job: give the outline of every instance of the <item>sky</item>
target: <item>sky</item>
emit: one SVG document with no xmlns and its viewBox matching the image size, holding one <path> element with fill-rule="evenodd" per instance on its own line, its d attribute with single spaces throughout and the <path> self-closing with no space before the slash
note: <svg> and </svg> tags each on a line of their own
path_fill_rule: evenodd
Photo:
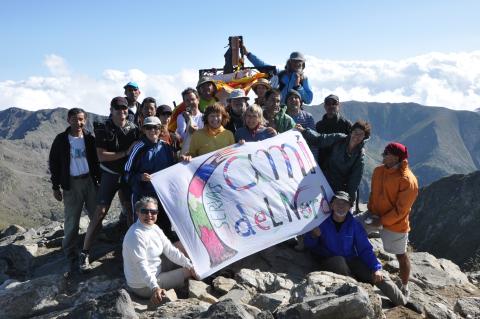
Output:
<svg viewBox="0 0 480 319">
<path fill-rule="evenodd" d="M 161 103 L 180 102 L 182 89 L 197 85 L 198 69 L 224 66 L 223 56 L 229 36 L 242 35 L 248 49 L 265 61 L 282 69 L 291 51 L 302 51 L 307 57 L 305 72 L 314 91 L 313 104 L 321 103 L 327 94 L 336 93 L 342 101 L 352 100 L 376 102 L 411 102 L 460 110 L 474 110 L 480 107 L 480 9 L 480 1 L 409 1 L 267 1 L 169 1 L 29 1 L 3 1 L 0 12 L 0 37 L 3 41 L 0 51 L 0 110 L 10 107 L 18 107 L 30 110 L 59 107 L 80 107 L 99 114 L 107 114 L 109 102 L 114 96 L 123 95 L 123 85 L 129 81 L 138 81 L 142 93 L 140 100 L 151 95 Z"/>
</svg>

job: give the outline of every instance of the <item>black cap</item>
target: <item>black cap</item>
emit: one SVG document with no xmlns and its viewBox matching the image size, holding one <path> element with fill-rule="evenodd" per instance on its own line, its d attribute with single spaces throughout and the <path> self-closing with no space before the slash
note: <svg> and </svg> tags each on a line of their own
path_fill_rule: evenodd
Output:
<svg viewBox="0 0 480 319">
<path fill-rule="evenodd" d="M 337 103 L 339 103 L 339 99 L 338 96 L 331 94 L 327 96 L 324 101 L 326 103 L 328 100 L 332 100 L 336 102 Z"/>
<path fill-rule="evenodd" d="M 158 106 L 157 111 L 159 114 L 166 113 L 173 113 L 173 109 L 168 105 L 165 104 Z"/>
<path fill-rule="evenodd" d="M 128 103 L 127 98 L 118 96 L 118 97 L 113 98 L 111 101 L 110 106 L 113 108 L 121 106 L 127 107 L 128 109 Z"/>
</svg>

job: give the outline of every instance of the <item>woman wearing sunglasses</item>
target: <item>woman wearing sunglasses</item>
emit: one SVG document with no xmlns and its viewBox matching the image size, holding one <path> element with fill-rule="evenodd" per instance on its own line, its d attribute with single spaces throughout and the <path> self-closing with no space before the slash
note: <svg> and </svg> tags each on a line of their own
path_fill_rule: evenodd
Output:
<svg viewBox="0 0 480 319">
<path fill-rule="evenodd" d="M 158 199 L 151 181 L 151 175 L 156 172 L 171 166 L 175 163 L 174 154 L 172 147 L 160 139 L 161 131 L 161 124 L 160 119 L 154 116 L 144 118 L 142 129 L 143 135 L 141 139 L 133 148 L 129 158 L 125 166 L 125 178 L 132 191 L 132 199 L 131 197 L 132 206 L 143 197 L 148 196 Z M 175 242 L 179 241 L 176 235 L 171 229 L 171 224 L 161 204 L 159 204 L 160 212 L 156 222 L 169 239 Z M 134 214 L 133 219 L 135 221 L 138 215 Z"/>
<path fill-rule="evenodd" d="M 145 298 L 149 298 L 156 305 L 160 303 L 165 295 L 165 289 L 178 288 L 183 286 L 185 279 L 192 277 L 196 277 L 191 261 L 178 249 L 174 246 L 161 229 L 155 224 L 159 213 L 157 199 L 150 197 L 144 197 L 135 204 L 135 212 L 137 216 L 137 220 L 129 229 L 124 238 L 122 253 L 124 265 L 124 272 L 129 290 L 139 296 Z"/>
</svg>

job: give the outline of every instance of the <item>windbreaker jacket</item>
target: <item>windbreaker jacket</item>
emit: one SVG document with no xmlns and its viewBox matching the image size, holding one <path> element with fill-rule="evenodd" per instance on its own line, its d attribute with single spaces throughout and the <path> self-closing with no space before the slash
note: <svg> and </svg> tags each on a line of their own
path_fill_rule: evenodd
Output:
<svg viewBox="0 0 480 319">
<path fill-rule="evenodd" d="M 407 160 L 403 160 L 398 168 L 388 168 L 382 165 L 375 168 L 372 176 L 371 191 L 368 204 L 368 208 L 371 213 L 379 215 L 384 228 L 394 232 L 405 233 L 410 231 L 409 216 L 412 206 L 418 195 L 418 183 L 416 178 L 409 168 Z"/>
<path fill-rule="evenodd" d="M 372 272 L 374 272 L 382 268 L 380 263 L 373 252 L 373 248 L 363 227 L 349 212 L 344 222 L 341 226 L 339 231 L 337 231 L 332 215 L 325 220 L 319 226 L 321 233 L 320 237 L 314 238 L 310 232 L 304 235 L 304 241 L 305 247 L 309 248 L 313 253 L 321 257 L 326 257 L 341 256 L 345 257 L 348 261 L 357 256 L 363 261 Z"/>
<path fill-rule="evenodd" d="M 49 168 L 51 175 L 52 190 L 57 190 L 61 188 L 68 191 L 70 188 L 69 182 L 70 172 L 70 143 L 68 137 L 71 128 L 69 126 L 65 131 L 57 135 L 52 144 L 49 156 Z M 83 130 L 86 154 L 90 174 L 94 183 L 98 184 L 101 174 L 95 144 L 95 138 L 90 132 Z"/>
<path fill-rule="evenodd" d="M 304 77 L 299 86 L 295 86 L 298 74 L 293 72 L 277 70 L 279 77 L 279 87 L 281 90 L 281 103 L 284 104 L 286 103 L 286 97 L 288 92 L 292 89 L 296 90 L 300 95 L 302 99 L 303 103 L 310 104 L 313 99 L 313 93 L 309 85 L 308 77 Z M 267 64 L 252 53 L 250 51 L 247 56 L 248 60 L 256 67 L 260 67 L 267 66 Z"/>
<path fill-rule="evenodd" d="M 125 177 L 128 184 L 132 187 L 132 192 L 140 196 L 156 196 L 156 193 L 151 182 L 143 181 L 141 179 L 143 173 L 153 174 L 174 164 L 173 148 L 165 142 L 160 140 L 156 143 L 153 143 L 145 137 L 142 137 L 139 143 L 134 146 L 126 164 L 125 165 Z"/>
<path fill-rule="evenodd" d="M 349 194 L 352 204 L 356 198 L 356 191 L 358 188 L 363 174 L 365 163 L 365 154 L 364 147 L 366 140 L 356 146 L 351 153 L 347 152 L 350 137 L 340 133 L 332 134 L 320 134 L 308 128 L 303 134 L 308 142 L 319 147 L 331 147 L 331 152 L 329 156 L 325 161 L 324 167 L 322 167 L 323 172 L 334 192 L 339 191 L 345 191 Z"/>
</svg>

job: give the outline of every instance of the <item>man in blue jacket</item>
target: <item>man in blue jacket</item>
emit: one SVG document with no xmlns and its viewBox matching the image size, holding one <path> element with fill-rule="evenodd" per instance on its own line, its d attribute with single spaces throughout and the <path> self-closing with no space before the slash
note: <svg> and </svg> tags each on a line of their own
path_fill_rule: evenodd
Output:
<svg viewBox="0 0 480 319">
<path fill-rule="evenodd" d="M 278 88 L 281 92 L 281 103 L 282 105 L 286 104 L 287 93 L 293 89 L 299 93 L 304 104 L 311 104 L 313 97 L 313 93 L 310 87 L 308 79 L 304 74 L 305 64 L 305 58 L 303 54 L 299 52 L 292 52 L 283 71 L 278 70 L 278 84 L 272 82 L 272 87 Z M 242 44 L 242 50 L 252 64 L 257 68 L 269 65 L 248 51 L 246 47 Z"/>
<path fill-rule="evenodd" d="M 341 191 L 337 191 L 333 197 L 331 202 L 332 214 L 318 227 L 305 235 L 304 240 L 305 247 L 309 248 L 313 254 L 319 257 L 320 265 L 321 270 L 333 272 L 339 274 L 356 278 L 359 281 L 374 284 L 396 305 L 406 305 L 407 301 L 399 289 L 389 277 L 383 274 L 381 265 L 373 252 L 373 248 L 362 225 L 357 221 L 349 211 L 351 209 L 349 193 Z"/>
</svg>

